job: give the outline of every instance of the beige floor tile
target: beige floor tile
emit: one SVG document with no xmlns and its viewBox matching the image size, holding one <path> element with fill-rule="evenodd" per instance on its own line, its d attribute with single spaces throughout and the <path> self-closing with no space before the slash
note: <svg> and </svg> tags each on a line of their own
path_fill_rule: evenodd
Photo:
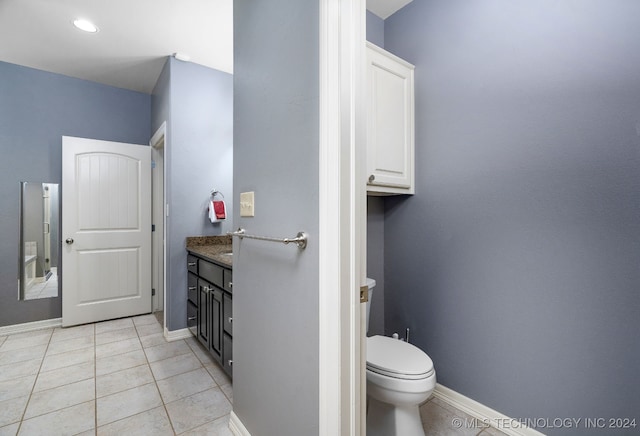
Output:
<svg viewBox="0 0 640 436">
<path fill-rule="evenodd" d="M 96 393 L 98 398 L 109 395 L 143 385 L 154 382 L 154 381 L 149 365 L 146 364 L 105 375 L 98 376 L 96 380 Z"/>
<path fill-rule="evenodd" d="M 65 367 L 94 362 L 95 358 L 95 353 L 93 348 L 82 348 L 84 349 L 75 350 L 63 353 L 47 356 L 44 358 L 41 369 L 42 372 L 49 371 Z"/>
<path fill-rule="evenodd" d="M 153 314 L 145 314 L 147 315 L 142 315 L 131 318 L 133 322 L 136 327 L 139 326 L 151 324 L 157 324 L 158 322 L 156 316 Z"/>
<path fill-rule="evenodd" d="M 478 436 L 506 436 L 506 433 L 503 432 L 495 428 L 491 427 L 484 429 L 483 431 L 478 434 Z"/>
<path fill-rule="evenodd" d="M 26 396 L 0 402 L 0 427 L 2 427 L 20 421 L 25 410 L 29 396 Z"/>
<path fill-rule="evenodd" d="M 452 435 L 461 436 L 475 436 L 483 429 L 473 425 L 474 420 L 471 416 L 467 415 L 457 409 L 455 413 L 441 406 L 433 398 L 429 401 L 420 407 L 420 414 L 424 429 L 426 434 L 437 436 L 448 436 Z"/>
<path fill-rule="evenodd" d="M 166 408 L 176 433 L 181 433 L 201 426 L 206 423 L 229 414 L 232 408 L 230 403 L 226 398 L 219 388 L 215 388 L 175 401 L 166 405 Z"/>
<path fill-rule="evenodd" d="M 218 386 L 222 386 L 231 383 L 231 379 L 217 363 L 209 364 L 204 366 L 214 379 L 218 385 Z"/>
<path fill-rule="evenodd" d="M 130 368 L 144 364 L 147 364 L 146 357 L 142 349 L 114 356 L 105 357 L 96 359 L 96 375 L 99 376 Z"/>
<path fill-rule="evenodd" d="M 42 359 L 44 355 L 47 348 L 47 344 L 43 344 L 21 349 L 3 352 L 0 352 L 0 365 L 4 365 L 31 360 L 38 358 Z"/>
<path fill-rule="evenodd" d="M 181 355 L 151 363 L 150 364 L 153 373 L 156 380 L 161 380 L 176 375 L 194 370 L 202 366 L 199 360 L 192 353 Z"/>
<path fill-rule="evenodd" d="M 9 364 L 0 366 L 0 381 L 10 380 L 15 378 L 24 376 L 37 374 L 40 368 L 43 359 L 39 358 L 25 361 L 18 364 Z"/>
<path fill-rule="evenodd" d="M 51 340 L 52 343 L 65 340 L 74 339 L 80 337 L 88 336 L 93 337 L 95 333 L 95 329 L 94 324 L 87 324 L 78 326 L 62 328 L 56 328 L 53 333 Z"/>
<path fill-rule="evenodd" d="M 146 336 L 140 337 L 140 340 L 142 344 L 143 348 L 147 348 L 168 343 L 161 332 L 156 334 L 154 334 Z"/>
<path fill-rule="evenodd" d="M 204 348 L 197 340 L 195 337 L 190 337 L 192 338 L 185 339 L 185 341 L 193 351 L 197 358 L 201 361 L 203 365 L 215 364 L 215 360 L 209 351 Z"/>
<path fill-rule="evenodd" d="M 162 401 L 156 386 L 153 382 L 146 385 L 137 387 L 97 399 L 96 402 L 98 427 L 155 408 L 162 405 Z"/>
<path fill-rule="evenodd" d="M 180 436 L 233 436 L 233 434 L 229 428 L 229 417 L 230 416 L 226 415 L 222 417 L 189 431 L 185 432 Z"/>
<path fill-rule="evenodd" d="M 120 319 L 113 320 L 100 322 L 95 324 L 95 333 L 98 334 L 113 330 L 117 330 L 134 326 L 133 321 L 129 318 L 124 318 Z"/>
<path fill-rule="evenodd" d="M 232 384 L 227 384 L 220 386 L 220 388 L 223 392 L 229 401 L 233 404 L 233 391 Z"/>
<path fill-rule="evenodd" d="M 155 324 L 137 325 L 136 326 L 137 332 L 140 337 L 147 336 L 152 334 L 163 333 L 163 328 L 157 323 L 153 323 Z"/>
<path fill-rule="evenodd" d="M 34 387 L 34 392 L 38 392 L 44 390 L 51 389 L 68 384 L 93 378 L 95 371 L 94 371 L 94 362 L 89 362 L 87 363 L 59 368 L 51 371 L 41 372 L 38 375 L 36 383 Z"/>
<path fill-rule="evenodd" d="M 11 424 L 7 426 L 1 427 L 0 428 L 0 436 L 15 436 L 17 433 L 20 424 L 18 421 L 17 423 Z"/>
<path fill-rule="evenodd" d="M 207 371 L 203 368 L 198 369 L 157 381 L 158 388 L 165 403 L 167 403 L 216 387 L 216 384 Z"/>
<path fill-rule="evenodd" d="M 63 435 L 75 435 L 93 429 L 95 424 L 95 410 L 94 401 L 89 401 L 26 420 L 22 423 L 19 435 L 41 435 L 45 436 L 54 434 Z"/>
<path fill-rule="evenodd" d="M 142 348 L 141 344 L 137 336 L 136 337 L 115 342 L 109 343 L 102 345 L 96 345 L 95 349 L 96 357 L 101 358 L 122 354 L 137 350 L 141 350 Z"/>
<path fill-rule="evenodd" d="M 50 343 L 46 353 L 46 355 L 51 355 L 92 347 L 94 346 L 94 335 L 83 336 L 65 340 L 61 340 L 54 342 Z"/>
<path fill-rule="evenodd" d="M 45 414 L 82 403 L 95 399 L 95 379 L 88 379 L 47 390 L 33 393 L 30 400 L 25 413 L 25 419 Z"/>
<path fill-rule="evenodd" d="M 23 334 L 10 335 L 3 343 L 0 347 L 0 352 L 3 352 L 27 348 L 38 345 L 44 345 L 48 344 L 52 334 L 52 330 L 29 332 L 29 335 Z"/>
<path fill-rule="evenodd" d="M 34 384 L 36 376 L 35 374 L 31 375 L 20 377 L 0 382 L 0 401 L 3 401 L 24 396 L 30 394 Z"/>
<path fill-rule="evenodd" d="M 190 348 L 186 344 L 182 339 L 178 341 L 171 342 L 147 348 L 144 350 L 147 357 L 150 363 L 168 358 L 185 354 L 193 354 Z"/>
<path fill-rule="evenodd" d="M 115 342 L 138 337 L 136 330 L 133 326 L 125 328 L 116 330 L 111 330 L 101 333 L 95 335 L 95 339 L 96 345 L 102 345 Z"/>
<path fill-rule="evenodd" d="M 173 436 L 174 433 L 164 407 L 161 406 L 111 423 L 98 428 L 97 435 L 100 436 L 142 435 L 165 436 Z"/>
</svg>

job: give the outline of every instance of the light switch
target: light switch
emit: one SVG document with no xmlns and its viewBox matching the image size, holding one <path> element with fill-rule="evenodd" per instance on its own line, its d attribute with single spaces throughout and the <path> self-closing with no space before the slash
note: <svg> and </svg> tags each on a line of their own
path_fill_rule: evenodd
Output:
<svg viewBox="0 0 640 436">
<path fill-rule="evenodd" d="M 254 217 L 254 191 L 250 192 L 245 192 L 240 194 L 240 217 Z"/>
</svg>

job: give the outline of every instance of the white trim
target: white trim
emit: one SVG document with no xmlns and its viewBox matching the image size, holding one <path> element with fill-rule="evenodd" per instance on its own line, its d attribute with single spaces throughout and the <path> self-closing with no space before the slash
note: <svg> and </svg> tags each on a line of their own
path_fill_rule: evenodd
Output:
<svg viewBox="0 0 640 436">
<path fill-rule="evenodd" d="M 7 335 L 27 332 L 51 328 L 56 328 L 62 326 L 62 318 L 56 318 L 54 319 L 50 319 L 18 324 L 0 327 L 0 335 Z"/>
<path fill-rule="evenodd" d="M 167 255 L 166 250 L 168 215 L 169 206 L 167 202 L 167 171 L 168 151 L 167 124 L 165 120 L 153 135 L 149 142 L 150 146 L 155 148 L 156 145 L 161 141 L 163 141 L 163 199 L 165 212 L 163 215 L 163 239 L 164 243 L 163 248 L 163 326 L 166 329 L 167 322 L 166 321 L 167 312 L 166 308 L 167 300 Z"/>
<path fill-rule="evenodd" d="M 459 393 L 438 383 L 437 382 L 433 395 L 437 398 L 447 403 L 465 413 L 477 419 L 481 422 L 486 423 L 504 433 L 511 436 L 543 436 L 545 435 L 532 428 L 527 427 L 516 420 L 509 417 Z"/>
<path fill-rule="evenodd" d="M 363 94 L 360 90 L 364 69 L 364 28 L 365 0 L 320 0 L 319 124 L 320 128 L 319 165 L 319 424 L 319 436 L 345 434 L 357 436 L 365 433 L 363 423 L 364 387 L 362 382 L 364 374 L 361 356 L 361 323 L 359 295 L 362 255 L 361 219 L 364 213 L 361 207 L 365 198 L 364 183 L 360 179 L 358 146 L 364 138 L 363 107 L 359 105 Z"/>
<path fill-rule="evenodd" d="M 164 329 L 164 336 L 167 341 L 170 342 L 188 338 L 193 337 L 193 333 L 187 328 L 176 330 L 169 331 L 165 326 Z"/>
<path fill-rule="evenodd" d="M 251 436 L 249 432 L 234 412 L 235 411 L 231 411 L 228 426 L 232 433 L 236 436 Z"/>
</svg>

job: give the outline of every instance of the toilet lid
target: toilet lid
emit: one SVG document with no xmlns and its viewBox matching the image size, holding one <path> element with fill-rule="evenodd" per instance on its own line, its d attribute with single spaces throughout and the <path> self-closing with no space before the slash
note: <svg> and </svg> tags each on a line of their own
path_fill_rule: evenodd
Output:
<svg viewBox="0 0 640 436">
<path fill-rule="evenodd" d="M 367 339 L 367 369 L 385 375 L 398 378 L 414 379 L 428 377 L 433 371 L 433 363 L 428 355 L 414 345 L 393 338 L 382 336 L 372 336 Z"/>
</svg>

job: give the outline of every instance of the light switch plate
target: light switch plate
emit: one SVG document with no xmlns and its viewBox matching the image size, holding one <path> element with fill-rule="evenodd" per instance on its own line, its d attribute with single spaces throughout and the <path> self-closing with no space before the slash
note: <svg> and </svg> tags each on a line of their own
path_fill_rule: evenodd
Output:
<svg viewBox="0 0 640 436">
<path fill-rule="evenodd" d="M 240 194 L 240 217 L 254 217 L 254 191 L 250 192 L 244 192 Z"/>
</svg>

